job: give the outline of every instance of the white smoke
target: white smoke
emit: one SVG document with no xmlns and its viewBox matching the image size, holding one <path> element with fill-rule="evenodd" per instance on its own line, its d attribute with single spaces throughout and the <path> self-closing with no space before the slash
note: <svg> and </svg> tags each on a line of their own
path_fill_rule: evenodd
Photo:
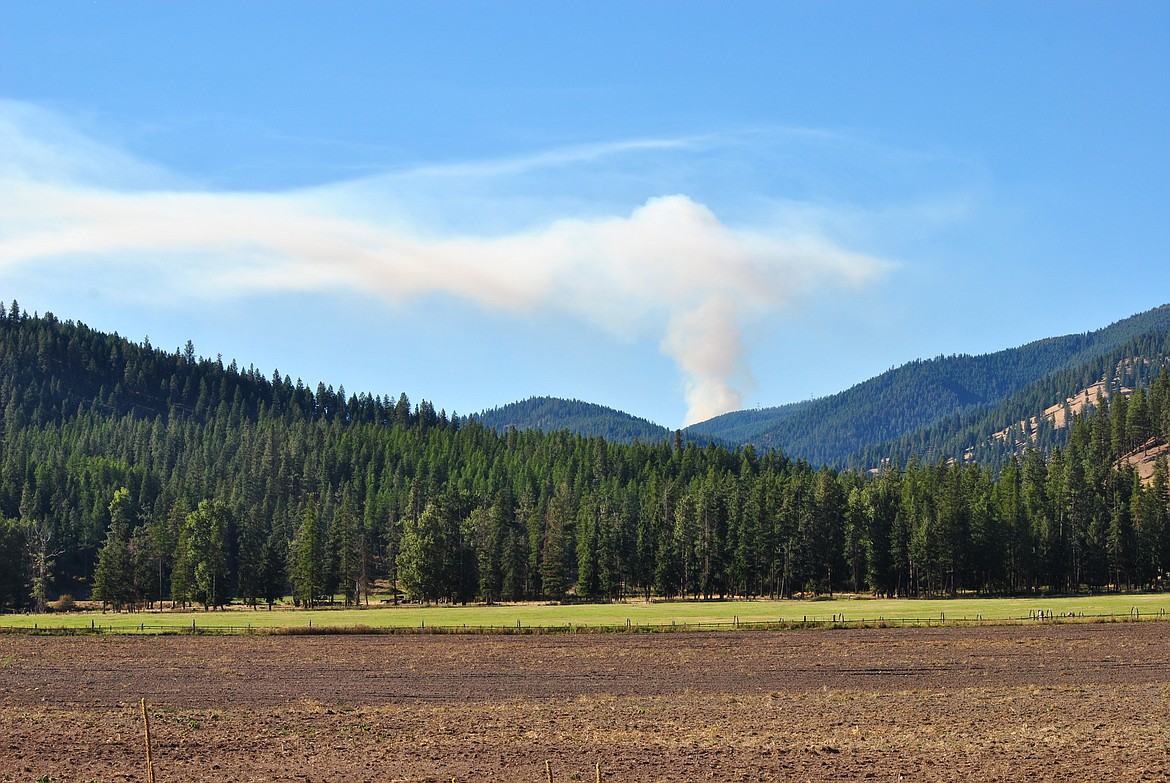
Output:
<svg viewBox="0 0 1170 783">
<path fill-rule="evenodd" d="M 536 227 L 497 234 L 438 235 L 395 219 L 347 213 L 341 206 L 352 183 L 285 193 L 236 193 L 115 187 L 75 175 L 87 168 L 72 161 L 93 156 L 96 145 L 66 145 L 55 156 L 70 163 L 50 166 L 46 141 L 26 139 L 8 114 L 0 129 L 13 151 L 0 175 L 0 274 L 20 265 L 68 262 L 75 268 L 129 263 L 187 295 L 240 296 L 272 291 L 356 291 L 403 303 L 437 291 L 501 312 L 541 311 L 570 316 L 622 336 L 660 334 L 660 349 L 677 363 L 684 379 L 689 424 L 741 407 L 743 389 L 751 383 L 742 333 L 761 317 L 823 287 L 860 285 L 883 272 L 883 261 L 847 251 L 816 235 L 780 236 L 724 224 L 711 210 L 682 194 L 651 198 L 625 215 L 548 219 Z M 408 203 L 411 192 L 383 193 L 389 203 Z M 20 160 L 21 150 L 34 150 L 36 159 Z"/>
</svg>

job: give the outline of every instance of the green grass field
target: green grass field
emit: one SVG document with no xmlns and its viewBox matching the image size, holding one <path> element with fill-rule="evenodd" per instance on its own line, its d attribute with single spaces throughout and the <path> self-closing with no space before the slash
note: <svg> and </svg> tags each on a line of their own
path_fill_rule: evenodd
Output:
<svg viewBox="0 0 1170 783">
<path fill-rule="evenodd" d="M 913 624 L 956 622 L 1026 620 L 1039 610 L 1058 615 L 1129 618 L 1134 611 L 1142 618 L 1170 616 L 1170 594 L 1126 594 L 1077 597 L 981 598 L 894 600 L 854 597 L 809 601 L 695 601 L 567 605 L 417 606 L 301 610 L 288 608 L 254 610 L 236 606 L 224 611 L 155 611 L 113 614 L 95 611 L 66 613 L 0 615 L 0 628 L 41 629 L 65 628 L 157 632 L 203 629 L 342 628 L 365 626 L 373 628 L 517 628 L 607 627 L 654 627 L 659 626 L 714 627 L 759 623 L 822 623 L 855 624 L 885 622 Z"/>
</svg>

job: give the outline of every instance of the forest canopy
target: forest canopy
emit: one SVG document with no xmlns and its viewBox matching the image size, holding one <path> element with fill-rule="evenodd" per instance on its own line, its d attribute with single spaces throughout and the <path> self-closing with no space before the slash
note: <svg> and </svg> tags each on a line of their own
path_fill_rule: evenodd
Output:
<svg viewBox="0 0 1170 783">
<path fill-rule="evenodd" d="M 1137 449 L 1165 444 L 1170 433 L 1170 379 L 1164 366 L 1141 366 L 1140 375 L 1111 378 L 1113 392 L 1073 419 L 1063 446 L 1025 449 L 994 467 L 958 460 L 895 460 L 873 470 L 838 470 L 788 458 L 780 449 L 704 447 L 676 436 L 625 444 L 559 431 L 497 431 L 423 401 L 347 392 L 196 356 L 192 343 L 170 352 L 46 315 L 31 316 L 15 304 L 0 308 L 0 607 L 42 607 L 62 593 L 93 598 L 118 609 L 169 601 L 212 608 L 234 600 L 256 605 L 290 596 L 300 605 L 366 601 L 378 581 L 421 601 L 610 600 L 625 597 L 791 596 L 848 590 L 902 596 L 1162 587 L 1170 564 L 1170 494 L 1164 457 L 1145 481 L 1123 457 Z"/>
</svg>

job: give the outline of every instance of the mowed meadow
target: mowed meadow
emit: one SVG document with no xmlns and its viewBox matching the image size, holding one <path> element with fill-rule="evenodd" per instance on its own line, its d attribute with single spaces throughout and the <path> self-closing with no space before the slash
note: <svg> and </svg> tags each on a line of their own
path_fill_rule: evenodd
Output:
<svg viewBox="0 0 1170 783">
<path fill-rule="evenodd" d="M 969 623 L 993 624 L 1044 619 L 1100 621 L 1164 618 L 1170 610 L 1170 594 L 1153 593 L 1058 597 L 918 599 L 882 599 L 850 596 L 831 599 L 621 602 L 601 604 L 577 604 L 415 605 L 304 609 L 278 605 L 273 610 L 235 606 L 217 611 L 181 610 L 122 612 L 83 611 L 1 615 L 0 629 L 24 630 L 89 629 L 111 632 L 237 631 L 287 629 L 299 630 L 428 629 L 454 631 L 577 630 L 713 630 L 764 625 L 927 625 Z"/>
</svg>

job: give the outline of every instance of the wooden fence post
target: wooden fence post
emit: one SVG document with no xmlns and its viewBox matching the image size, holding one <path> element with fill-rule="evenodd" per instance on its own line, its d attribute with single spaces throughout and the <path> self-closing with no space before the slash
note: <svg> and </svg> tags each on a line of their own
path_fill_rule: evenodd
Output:
<svg viewBox="0 0 1170 783">
<path fill-rule="evenodd" d="M 147 773 L 147 783 L 155 783 L 155 778 L 152 757 L 149 720 L 144 697 L 141 700 L 141 708 L 144 724 L 144 733 L 146 749 Z"/>
</svg>

